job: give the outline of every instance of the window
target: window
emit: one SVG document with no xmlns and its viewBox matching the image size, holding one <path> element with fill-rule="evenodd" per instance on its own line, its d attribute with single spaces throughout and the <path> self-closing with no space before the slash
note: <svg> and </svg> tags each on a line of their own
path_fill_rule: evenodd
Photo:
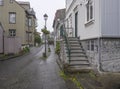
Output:
<svg viewBox="0 0 120 89">
<path fill-rule="evenodd" d="M 86 14 L 87 18 L 87 21 L 89 21 L 93 19 L 93 1 L 91 0 L 89 0 L 86 5 L 86 9 L 87 13 L 86 12 L 87 16 Z"/>
<path fill-rule="evenodd" d="M 92 39 L 91 44 L 91 51 L 94 51 L 94 41 Z"/>
<path fill-rule="evenodd" d="M 15 24 L 16 22 L 16 13 L 14 12 L 10 12 L 9 15 L 9 23 L 11 24 Z"/>
<path fill-rule="evenodd" d="M 13 3 L 13 0 L 10 0 L 10 3 Z"/>
<path fill-rule="evenodd" d="M 70 19 L 70 27 L 72 27 L 72 15 L 71 13 L 69 17 Z"/>
<path fill-rule="evenodd" d="M 16 30 L 14 29 L 9 29 L 9 36 L 13 37 L 16 36 Z"/>
<path fill-rule="evenodd" d="M 93 40 L 89 40 L 91 41 L 87 41 L 87 50 L 92 51 L 96 50 L 95 49 L 95 41 Z"/>
<path fill-rule="evenodd" d="M 87 50 L 90 50 L 90 42 L 88 40 L 87 45 Z"/>
<path fill-rule="evenodd" d="M 32 26 L 32 18 L 29 18 L 28 21 L 28 26 Z"/>
<path fill-rule="evenodd" d="M 0 6 L 4 5 L 3 4 L 3 0 L 0 0 Z"/>
</svg>

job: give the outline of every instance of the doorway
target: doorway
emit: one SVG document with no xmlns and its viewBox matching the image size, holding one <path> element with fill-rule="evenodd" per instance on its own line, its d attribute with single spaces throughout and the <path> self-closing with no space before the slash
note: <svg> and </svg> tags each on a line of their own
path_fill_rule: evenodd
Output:
<svg viewBox="0 0 120 89">
<path fill-rule="evenodd" d="M 75 37 L 78 37 L 77 32 L 78 34 L 78 12 L 76 12 L 75 15 Z"/>
</svg>

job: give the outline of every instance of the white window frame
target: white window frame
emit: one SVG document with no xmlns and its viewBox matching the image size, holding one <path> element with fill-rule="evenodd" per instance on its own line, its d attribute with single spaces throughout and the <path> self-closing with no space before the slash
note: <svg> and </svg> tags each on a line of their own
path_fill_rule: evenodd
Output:
<svg viewBox="0 0 120 89">
<path fill-rule="evenodd" d="M 16 12 L 9 12 L 9 23 L 12 24 L 16 24 Z"/>
<path fill-rule="evenodd" d="M 86 10 L 86 17 L 85 24 L 87 24 L 91 22 L 94 22 L 94 4 L 93 0 L 86 0 L 85 4 Z"/>
<path fill-rule="evenodd" d="M 95 51 L 95 40 L 91 40 L 87 41 L 87 50 L 90 51 Z"/>
<path fill-rule="evenodd" d="M 4 2 L 3 0 L 0 0 L 0 6 L 3 6 Z"/>
<path fill-rule="evenodd" d="M 28 18 L 28 26 L 31 27 L 32 25 L 32 18 Z"/>
</svg>

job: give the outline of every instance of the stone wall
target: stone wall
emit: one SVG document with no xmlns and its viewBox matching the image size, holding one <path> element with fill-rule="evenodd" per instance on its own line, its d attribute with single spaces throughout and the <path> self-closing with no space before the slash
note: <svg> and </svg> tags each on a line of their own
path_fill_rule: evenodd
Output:
<svg viewBox="0 0 120 89">
<path fill-rule="evenodd" d="M 85 51 L 91 65 L 94 70 L 100 70 L 98 69 L 99 65 L 98 66 L 99 62 L 99 58 L 98 47 L 98 40 L 96 39 L 94 39 L 94 51 L 89 50 L 91 49 L 88 50 L 88 41 L 92 41 L 91 40 L 87 40 L 81 41 L 83 47 Z M 90 47 L 90 44 L 89 45 Z"/>
<path fill-rule="evenodd" d="M 96 39 L 92 39 L 83 41 L 81 41 L 84 49 L 85 50 L 91 64 L 93 68 L 104 72 L 120 72 L 120 39 L 107 39 L 109 38 L 105 39 L 105 38 L 103 39 L 99 39 L 101 40 Z M 92 41 L 90 40 L 94 40 L 94 51 L 88 50 L 88 41 Z"/>
<path fill-rule="evenodd" d="M 120 39 L 101 39 L 101 67 L 103 71 L 112 72 L 120 72 Z"/>
</svg>

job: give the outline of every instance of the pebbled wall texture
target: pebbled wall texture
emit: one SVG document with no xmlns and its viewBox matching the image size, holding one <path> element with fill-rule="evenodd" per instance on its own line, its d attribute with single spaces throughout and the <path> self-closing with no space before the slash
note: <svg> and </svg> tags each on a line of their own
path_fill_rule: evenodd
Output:
<svg viewBox="0 0 120 89">
<path fill-rule="evenodd" d="M 93 68 L 99 70 L 103 72 L 120 72 L 120 38 L 118 39 L 119 38 L 114 39 L 116 38 L 103 38 L 99 39 L 93 39 L 81 41 L 84 48 L 91 64 Z M 94 51 L 92 50 L 91 52 L 90 48 L 88 51 L 88 46 L 89 48 L 91 46 L 90 41 L 93 40 L 94 40 Z M 89 42 L 89 46 L 88 45 Z"/>
</svg>

